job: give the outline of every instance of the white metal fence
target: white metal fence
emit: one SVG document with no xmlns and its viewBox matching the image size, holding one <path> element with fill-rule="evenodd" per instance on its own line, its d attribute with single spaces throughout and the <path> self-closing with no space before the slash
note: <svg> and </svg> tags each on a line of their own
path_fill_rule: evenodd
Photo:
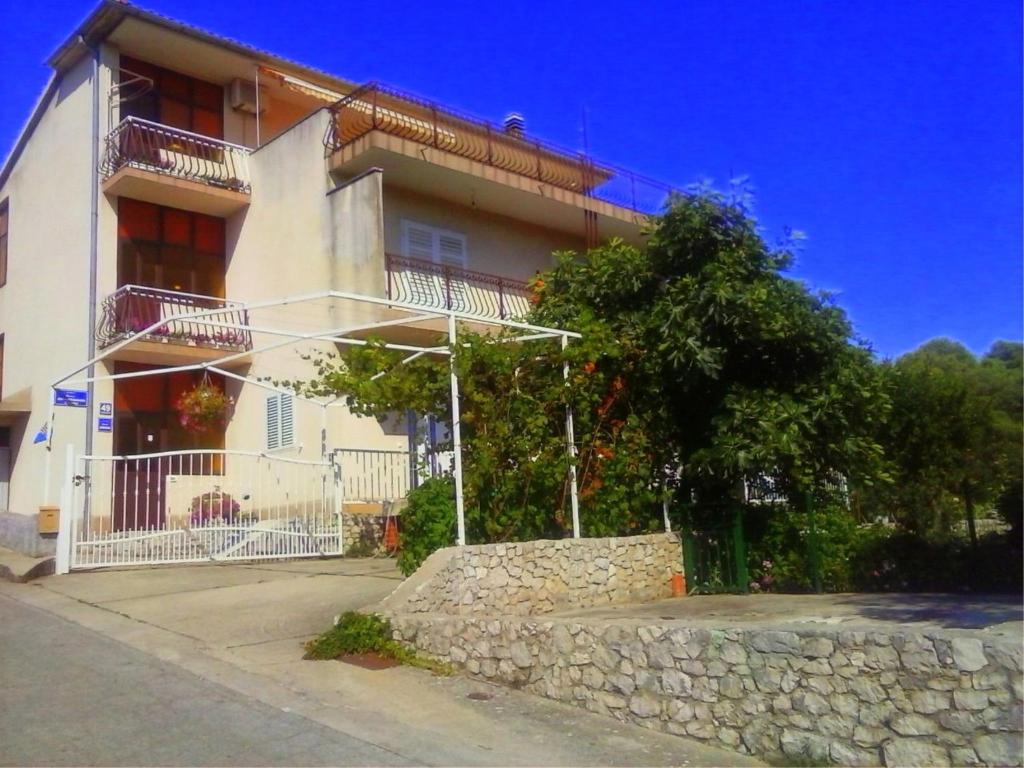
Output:
<svg viewBox="0 0 1024 768">
<path fill-rule="evenodd" d="M 384 502 L 402 499 L 421 482 L 429 477 L 451 473 L 452 452 L 435 452 L 428 454 L 421 450 L 415 453 L 393 450 L 336 449 L 333 454 L 333 461 L 339 468 L 344 502 Z"/>
<path fill-rule="evenodd" d="M 69 568 L 75 568 L 336 555 L 343 553 L 338 476 L 333 462 L 305 461 L 253 452 L 215 450 L 193 450 L 133 456 L 84 456 L 74 460 L 72 484 L 64 493 L 70 512 L 70 546 Z"/>
</svg>

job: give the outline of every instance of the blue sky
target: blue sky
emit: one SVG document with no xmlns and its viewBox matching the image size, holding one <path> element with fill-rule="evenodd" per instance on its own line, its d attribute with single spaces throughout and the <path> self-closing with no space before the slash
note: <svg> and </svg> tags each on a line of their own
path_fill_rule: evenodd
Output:
<svg viewBox="0 0 1024 768">
<path fill-rule="evenodd" d="M 512 109 L 524 113 L 530 133 L 570 147 L 582 147 L 581 116 L 586 108 L 590 149 L 595 156 L 682 187 L 705 177 L 724 184 L 732 176 L 749 175 L 757 195 L 757 215 L 771 239 L 789 225 L 810 236 L 792 274 L 817 287 L 835 291 L 861 334 L 884 356 L 898 355 L 937 335 L 953 336 L 980 353 L 996 338 L 1022 338 L 1022 17 L 1018 0 L 927 0 L 835 2 L 689 0 L 685 2 L 583 3 L 335 3 L 277 0 L 273 3 L 231 0 L 147 0 L 142 6 L 357 81 L 376 79 L 496 121 Z M 0 147 L 9 148 L 48 76 L 43 60 L 92 8 L 90 1 L 55 0 L 5 15 Z"/>
</svg>

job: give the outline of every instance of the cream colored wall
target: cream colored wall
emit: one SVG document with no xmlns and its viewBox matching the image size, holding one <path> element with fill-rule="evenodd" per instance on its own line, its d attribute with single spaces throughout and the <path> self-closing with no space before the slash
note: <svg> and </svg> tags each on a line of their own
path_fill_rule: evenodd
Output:
<svg viewBox="0 0 1024 768">
<path fill-rule="evenodd" d="M 0 291 L 0 330 L 5 334 L 4 395 L 32 387 L 32 413 L 12 425 L 12 469 L 9 512 L 32 516 L 43 503 L 57 504 L 63 474 L 65 446 L 72 442 L 80 453 L 85 445 L 85 409 L 55 408 L 49 489 L 43 489 L 48 454 L 44 444 L 33 445 L 33 437 L 48 417 L 52 381 L 85 362 L 92 329 L 88 322 L 88 296 L 90 253 L 90 194 L 95 178 L 90 145 L 93 103 L 91 59 L 86 58 L 65 74 L 0 193 L 10 201 L 8 282 Z M 109 83 L 109 71 L 100 68 L 100 92 L 104 95 Z M 100 135 L 105 134 L 106 110 L 100 109 Z"/>
<path fill-rule="evenodd" d="M 378 273 L 384 281 L 379 180 L 373 175 L 344 189 L 330 192 L 335 186 L 326 173 L 322 140 L 329 116 L 321 110 L 253 153 L 250 162 L 253 192 L 250 208 L 228 219 L 227 297 L 257 302 L 330 290 L 367 291 L 370 287 L 367 278 Z M 255 327 L 287 328 L 313 333 L 373 320 L 380 313 L 349 307 L 339 302 L 321 301 L 250 312 L 250 323 Z M 253 385 L 230 387 L 237 400 L 235 414 L 227 433 L 227 447 L 242 450 L 265 448 L 265 404 L 269 392 Z M 299 353 L 332 352 L 334 345 L 309 341 L 254 355 L 247 375 L 275 380 L 309 380 L 316 371 Z M 355 417 L 342 408 L 328 409 L 328 447 L 405 448 L 405 436 L 387 437 L 375 420 Z M 321 407 L 295 400 L 296 447 L 281 454 L 308 459 L 320 458 L 323 415 Z M 254 348 L 280 341 L 285 337 L 254 332 Z"/>
<path fill-rule="evenodd" d="M 321 104 L 311 99 L 307 105 L 302 105 L 276 97 L 269 89 L 264 88 L 261 95 L 261 106 L 263 110 L 259 120 L 259 143 L 257 143 L 257 123 L 255 115 L 233 109 L 230 102 L 229 84 L 224 84 L 225 90 L 224 113 L 224 140 L 230 142 L 253 148 L 270 142 L 319 108 Z"/>
<path fill-rule="evenodd" d="M 559 249 L 583 249 L 584 242 L 569 235 L 521 221 L 427 197 L 386 184 L 384 194 L 384 220 L 385 246 L 388 253 L 402 254 L 401 221 L 406 219 L 438 228 L 459 232 L 465 235 L 469 269 L 526 281 L 538 271 L 548 269 L 552 264 L 551 253 Z"/>
</svg>

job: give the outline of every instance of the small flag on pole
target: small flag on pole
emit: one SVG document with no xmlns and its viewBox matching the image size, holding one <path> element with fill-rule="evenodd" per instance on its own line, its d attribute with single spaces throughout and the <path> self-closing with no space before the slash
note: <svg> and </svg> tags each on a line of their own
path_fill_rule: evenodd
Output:
<svg viewBox="0 0 1024 768">
<path fill-rule="evenodd" d="M 37 444 L 42 443 L 47 441 L 48 437 L 48 422 L 45 422 L 36 434 L 33 440 L 33 444 Z"/>
</svg>

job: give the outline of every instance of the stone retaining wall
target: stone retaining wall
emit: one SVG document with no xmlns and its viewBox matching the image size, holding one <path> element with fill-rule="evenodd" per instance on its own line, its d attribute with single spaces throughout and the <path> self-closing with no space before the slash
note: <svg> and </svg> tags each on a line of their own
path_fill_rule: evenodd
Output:
<svg viewBox="0 0 1024 768">
<path fill-rule="evenodd" d="M 351 551 L 358 552 L 362 555 L 383 553 L 385 549 L 384 534 L 387 518 L 384 514 L 342 514 L 342 529 L 343 543 L 346 553 Z"/>
<path fill-rule="evenodd" d="M 580 608 L 658 599 L 672 595 L 672 576 L 682 573 L 681 541 L 674 533 L 616 538 L 551 540 L 445 548 L 436 552 L 381 605 L 385 611 L 399 613 L 493 614 L 530 615 L 572 607 Z"/>
<path fill-rule="evenodd" d="M 668 624 L 661 626 L 534 620 L 511 616 L 458 616 L 420 613 L 390 616 L 396 638 L 485 680 L 499 682 L 643 726 L 766 757 L 808 758 L 850 765 L 1020 765 L 1022 748 L 1022 665 L 1020 644 L 955 632 L 920 633 L 841 631 L 706 630 Z M 453 571 L 450 581 L 460 596 L 473 595 Z M 459 564 L 461 568 L 475 567 L 483 553 Z M 551 588 L 531 581 L 529 589 Z"/>
</svg>

